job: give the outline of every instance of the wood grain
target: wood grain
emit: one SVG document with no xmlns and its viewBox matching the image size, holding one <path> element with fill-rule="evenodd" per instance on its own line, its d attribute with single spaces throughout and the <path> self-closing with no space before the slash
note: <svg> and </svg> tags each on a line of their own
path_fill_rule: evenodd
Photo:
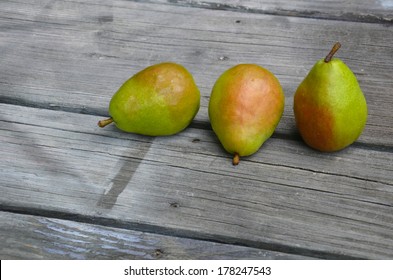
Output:
<svg viewBox="0 0 393 280">
<path fill-rule="evenodd" d="M 19 214 L 0 212 L 0 256 L 1 260 L 10 259 L 112 259 L 157 259 L 238 259 L 296 259 L 300 256 L 250 248 L 191 239 L 167 236 L 136 231 L 83 223 L 66 220 Z M 301 259 L 307 259 L 303 255 Z"/>
<path fill-rule="evenodd" d="M 393 18 L 393 3 L 389 0 L 370 1 L 366 0 L 359 0 L 355 2 L 350 0 L 339 1 L 339 0 L 330 1 L 320 0 L 315 1 L 307 0 L 294 0 L 290 1 L 282 0 L 266 0 L 262 1 L 254 0 L 231 0 L 227 1 L 213 0 L 206 0 L 202 1 L 194 0 L 156 0 L 150 2 L 157 2 L 211 9 L 220 10 L 238 11 L 248 13 L 260 13 L 284 16 L 289 16 L 313 18 L 350 21 L 366 22 L 388 24 L 392 24 Z"/>
<path fill-rule="evenodd" d="M 297 137 L 292 110 L 293 94 L 301 81 L 318 58 L 324 57 L 335 41 L 341 41 L 343 46 L 337 55 L 347 63 L 357 76 L 369 104 L 369 119 L 365 130 L 358 142 L 391 148 L 393 143 L 393 129 L 391 125 L 393 96 L 391 95 L 393 66 L 390 60 L 393 56 L 391 30 L 391 25 L 309 19 L 289 16 L 275 16 L 262 14 L 189 7 L 164 3 L 144 3 L 136 1 L 66 1 L 58 2 L 32 1 L 29 5 L 12 1 L 0 2 L 1 43 L 0 48 L 3 55 L 2 66 L 0 70 L 2 91 L 0 97 L 0 102 L 5 103 L 106 116 L 108 103 L 112 95 L 123 82 L 133 74 L 151 64 L 169 60 L 183 64 L 193 73 L 202 93 L 201 107 L 193 126 L 208 126 L 207 107 L 212 86 L 219 75 L 228 68 L 239 63 L 257 63 L 269 69 L 281 80 L 286 96 L 286 105 L 283 118 L 276 133 Z M 251 7 L 255 2 L 249 1 Z"/>
<path fill-rule="evenodd" d="M 392 8 L 389 1 L 300 1 L 208 0 L 92 1 L 11 0 L 0 2 L 0 50 L 2 57 L 0 68 L 0 258 L 147 259 L 276 258 L 355 258 L 380 259 L 393 258 L 393 132 L 392 119 L 393 89 Z M 365 131 L 355 144 L 341 152 L 322 154 L 307 148 L 296 132 L 292 110 L 293 93 L 317 59 L 324 57 L 335 40 L 344 45 L 337 55 L 353 69 L 365 94 L 369 107 L 369 118 Z M 224 70 L 238 63 L 258 63 L 276 74 L 283 86 L 286 98 L 284 115 L 275 133 L 254 156 L 242 158 L 239 166 L 233 167 L 229 156 L 221 147 L 210 127 L 207 113 L 210 91 L 216 79 Z M 202 94 L 201 108 L 192 126 L 176 136 L 156 138 L 124 133 L 112 126 L 101 129 L 96 126 L 97 121 L 107 115 L 107 105 L 114 91 L 131 75 L 149 65 L 164 61 L 175 61 L 187 67 L 194 76 Z"/>
<path fill-rule="evenodd" d="M 196 238 L 245 245 L 251 247 L 322 258 L 392 258 L 393 215 L 392 160 L 391 153 L 357 147 L 351 147 L 339 153 L 323 154 L 309 150 L 301 141 L 277 138 L 269 140 L 258 153 L 251 157 L 243 159 L 237 168 L 231 166 L 229 156 L 222 150 L 211 130 L 190 128 L 173 137 L 154 138 L 122 133 L 112 126 L 105 129 L 96 128 L 96 116 L 1 104 L 2 118 L 0 126 L 2 144 L 0 174 L 1 205 L 3 209 L 26 209 L 30 211 L 63 213 L 66 217 L 76 215 L 92 221 L 107 221 L 114 226 L 124 225 L 128 227 L 190 238 Z"/>
</svg>

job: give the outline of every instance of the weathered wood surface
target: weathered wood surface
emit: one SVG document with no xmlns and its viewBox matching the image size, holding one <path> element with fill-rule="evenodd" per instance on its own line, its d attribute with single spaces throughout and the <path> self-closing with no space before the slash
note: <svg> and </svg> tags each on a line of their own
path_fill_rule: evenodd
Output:
<svg viewBox="0 0 393 280">
<path fill-rule="evenodd" d="M 336 0 L 331 1 L 321 0 L 293 0 L 289 1 L 285 0 L 229 0 L 225 1 L 209 0 L 198 1 L 196 0 L 157 0 L 151 2 L 172 3 L 179 5 L 190 6 L 202 8 L 222 10 L 237 11 L 249 13 L 260 13 L 285 16 L 291 16 L 312 18 L 329 19 L 349 21 L 369 22 L 387 24 L 391 24 L 393 20 L 393 0 L 379 0 L 375 1 L 363 0 L 342 0 L 344 1 Z"/>
<path fill-rule="evenodd" d="M 300 256 L 239 246 L 223 244 L 192 239 L 167 236 L 142 232 L 59 219 L 17 214 L 4 212 L 0 212 L 0 253 L 1 259 L 143 259 L 225 259 L 229 258 L 240 259 L 296 259 Z"/>
<path fill-rule="evenodd" d="M 151 258 L 153 246 L 138 250 L 133 247 L 132 237 L 139 236 L 143 245 L 154 239 L 167 253 L 160 258 L 375 258 L 393 258 L 393 128 L 392 124 L 393 84 L 391 7 L 380 7 L 390 1 L 357 2 L 356 8 L 348 1 L 263 1 L 198 1 L 49 1 L 0 1 L 0 50 L 2 57 L 0 69 L 0 221 L 5 238 L 0 239 L 0 258 L 9 257 L 22 258 L 28 239 L 31 243 L 26 258 L 61 258 L 60 253 L 35 252 L 45 244 L 54 250 L 70 247 L 69 258 L 139 258 Z M 338 54 L 356 73 L 369 105 L 369 121 L 363 134 L 355 144 L 342 152 L 327 154 L 315 152 L 304 145 L 296 132 L 292 111 L 293 92 L 316 60 L 324 56 L 333 42 L 338 40 L 344 45 Z M 216 78 L 228 67 L 245 62 L 258 63 L 268 68 L 281 80 L 286 96 L 286 106 L 283 118 L 275 134 L 256 155 L 245 159 L 235 169 L 210 129 L 207 114 L 207 106 L 211 88 Z M 123 133 L 112 126 L 100 130 L 95 123 L 105 115 L 111 95 L 124 80 L 147 65 L 168 60 L 183 64 L 193 73 L 202 93 L 202 108 L 190 128 L 173 137 L 155 138 Z M 80 236 L 71 241 L 64 232 L 62 244 L 54 244 L 56 236 L 52 223 L 61 231 L 70 229 Z M 106 235 L 120 243 L 111 249 L 100 247 L 99 241 Z M 47 235 L 43 240 L 37 232 L 23 233 L 23 227 L 45 229 Z M 74 241 L 83 243 L 87 251 L 72 256 Z M 121 250 L 129 246 L 135 249 L 135 254 Z M 13 217 L 20 222 L 11 229 Z M 217 254 L 211 253 L 210 247 L 219 248 Z"/>
<path fill-rule="evenodd" d="M 368 125 L 359 142 L 393 146 L 393 130 L 391 123 L 393 116 L 392 105 L 393 72 L 392 25 L 321 20 L 194 8 L 160 4 L 150 4 L 128 1 L 98 2 L 94 1 L 66 2 L 48 1 L 48 5 L 24 5 L 14 2 L 1 3 L 0 16 L 2 51 L 2 66 L 0 71 L 2 90 L 0 102 L 101 115 L 107 114 L 107 105 L 114 91 L 131 75 L 151 64 L 170 60 L 183 64 L 193 73 L 202 95 L 201 106 L 196 122 L 208 123 L 207 104 L 214 81 L 226 69 L 238 63 L 257 63 L 271 70 L 281 81 L 287 98 L 284 116 L 277 130 L 278 133 L 293 134 L 295 130 L 292 109 L 292 97 L 298 85 L 316 61 L 325 56 L 335 40 L 341 41 L 343 45 L 337 56 L 343 59 L 354 71 L 366 96 L 370 110 Z"/>
<path fill-rule="evenodd" d="M 4 120 L 1 124 L 2 160 L 0 177 L 1 195 L 0 202 L 4 210 L 22 208 L 31 211 L 44 211 L 64 213 L 66 217 L 76 214 L 87 219 L 109 219 L 113 225 L 125 223 L 132 227 L 160 232 L 259 247 L 270 246 L 274 249 L 321 257 L 355 257 L 364 258 L 393 257 L 393 194 L 391 181 L 393 168 L 391 154 L 381 151 L 351 147 L 342 152 L 328 155 L 311 151 L 299 141 L 275 138 L 268 141 L 261 151 L 248 159 L 244 159 L 238 167 L 232 168 L 229 157 L 222 151 L 211 130 L 189 128 L 175 137 L 152 138 L 119 132 L 113 127 L 102 130 L 95 126 L 97 117 L 72 113 L 7 105 L 0 106 Z"/>
</svg>

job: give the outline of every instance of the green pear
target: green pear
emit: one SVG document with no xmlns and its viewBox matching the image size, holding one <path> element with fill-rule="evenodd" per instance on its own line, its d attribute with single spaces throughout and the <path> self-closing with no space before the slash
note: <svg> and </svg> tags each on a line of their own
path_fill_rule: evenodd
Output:
<svg viewBox="0 0 393 280">
<path fill-rule="evenodd" d="M 364 128 L 367 120 L 368 113 L 366 100 L 355 76 L 351 70 L 344 62 L 337 58 L 332 58 L 341 45 L 337 42 L 325 59 L 319 59 L 297 89 L 294 98 L 294 111 L 297 127 L 305 143 L 311 147 L 320 151 L 331 152 L 340 150 L 348 146 L 358 139 Z"/>
<path fill-rule="evenodd" d="M 151 136 L 159 136 L 176 134 L 186 128 L 191 122 L 199 110 L 200 102 L 200 93 L 191 74 L 181 65 L 169 62 L 150 66 L 134 75 L 123 84 L 113 96 L 109 105 L 109 113 L 111 118 L 105 120 L 99 121 L 98 126 L 103 127 L 112 122 L 121 130 L 134 133 Z"/>
<path fill-rule="evenodd" d="M 234 155 L 232 163 L 237 166 L 241 156 L 248 156 L 256 152 L 268 138 L 270 138 L 279 122 L 283 113 L 285 98 L 282 88 L 277 78 L 270 72 L 266 69 L 254 64 L 239 64 L 225 71 L 217 80 L 212 90 L 208 111 L 213 130 L 226 151 Z"/>
</svg>

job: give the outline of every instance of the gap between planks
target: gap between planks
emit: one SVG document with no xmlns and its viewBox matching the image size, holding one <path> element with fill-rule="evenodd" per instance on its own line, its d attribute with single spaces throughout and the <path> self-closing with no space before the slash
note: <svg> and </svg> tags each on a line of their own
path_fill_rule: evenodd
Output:
<svg viewBox="0 0 393 280">
<path fill-rule="evenodd" d="M 353 12 L 352 9 L 339 10 L 329 9 L 322 5 L 317 9 L 315 8 L 310 10 L 307 6 L 307 3 L 312 1 L 300 1 L 300 5 L 295 4 L 291 5 L 286 5 L 286 1 L 266 1 L 262 8 L 260 1 L 246 1 L 248 2 L 240 5 L 240 1 L 229 1 L 209 0 L 205 1 L 169 0 L 150 0 L 142 2 L 154 4 L 165 4 L 169 5 L 212 10 L 226 11 L 243 13 L 269 15 L 287 17 L 293 17 L 341 21 L 348 22 L 357 22 L 379 24 L 390 26 L 393 24 L 393 13 L 389 13 L 389 8 L 382 12 L 381 11 L 375 12 L 368 10 L 360 10 Z M 141 0 L 129 0 L 135 2 L 141 2 Z M 367 8 L 372 8 L 376 6 L 371 5 Z M 337 5 L 340 3 L 333 3 L 333 5 Z"/>
<path fill-rule="evenodd" d="M 63 107 L 46 103 L 36 102 L 33 103 L 19 98 L 7 97 L 0 97 L 0 104 L 19 106 L 23 107 L 55 111 L 59 111 L 68 113 L 72 113 L 84 115 L 95 116 L 97 117 L 97 122 L 101 119 L 105 119 L 107 115 L 106 109 L 101 110 L 93 107 L 85 107 L 81 109 L 74 107 L 69 107 L 65 106 Z M 361 142 L 358 138 L 351 146 L 366 150 L 386 152 L 387 153 L 393 153 L 393 146 L 384 144 L 375 144 L 367 142 Z M 279 131 L 276 129 L 271 138 L 284 139 L 299 141 L 302 141 L 300 134 L 296 131 L 296 132 L 289 133 L 288 131 Z M 205 120 L 194 119 L 187 128 L 193 128 L 205 130 L 212 130 L 211 124 Z"/>
</svg>

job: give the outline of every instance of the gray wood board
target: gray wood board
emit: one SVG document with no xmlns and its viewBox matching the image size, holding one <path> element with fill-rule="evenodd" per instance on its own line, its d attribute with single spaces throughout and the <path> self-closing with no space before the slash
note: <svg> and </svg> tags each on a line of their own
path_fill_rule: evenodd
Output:
<svg viewBox="0 0 393 280">
<path fill-rule="evenodd" d="M 194 0 L 151 0 L 152 3 L 156 2 L 195 7 L 218 10 L 223 10 L 236 11 L 248 13 L 260 13 L 277 15 L 338 20 L 349 21 L 367 22 L 387 24 L 392 24 L 393 18 L 393 4 L 391 0 L 380 0 L 376 1 L 362 0 L 352 1 L 354 0 L 346 0 L 342 1 L 338 0 L 331 1 L 321 0 L 266 0 L 262 1 L 258 0 L 206 0 L 202 1 Z"/>
<path fill-rule="evenodd" d="M 143 232 L 84 223 L 60 219 L 4 212 L 0 212 L 0 259 L 118 259 L 251 259 L 306 259 L 306 257 L 233 245 L 176 237 L 167 236 Z"/>
<path fill-rule="evenodd" d="M 211 130 L 190 128 L 175 136 L 153 138 L 120 132 L 113 126 L 102 129 L 96 127 L 97 116 L 10 105 L 0 104 L 1 117 L 0 126 L 0 139 L 2 146 L 0 153 L 0 204 L 3 210 L 18 209 L 63 213 L 67 216 L 77 215 L 93 221 L 110 221 L 113 225 L 124 224 L 131 228 L 185 237 L 238 244 L 258 248 L 316 257 L 333 258 L 393 258 L 393 219 L 392 156 L 390 152 L 353 146 L 339 153 L 323 154 L 311 150 L 298 140 L 276 138 L 268 140 L 261 150 L 253 156 L 243 159 L 237 168 L 232 166 L 228 155 L 223 151 Z"/>
<path fill-rule="evenodd" d="M 392 110 L 393 67 L 392 31 L 391 26 L 376 24 L 333 21 L 226 11 L 161 4 L 155 4 L 130 1 L 63 1 L 55 2 L 32 1 L 28 3 L 0 2 L 0 50 L 2 54 L 0 102 L 105 116 L 110 98 L 120 85 L 133 74 L 149 65 L 164 61 L 174 61 L 185 65 L 194 75 L 202 94 L 201 107 L 193 126 L 208 125 L 207 107 L 212 86 L 219 75 L 228 68 L 239 63 L 257 63 L 271 70 L 281 80 L 286 96 L 286 105 L 283 117 L 277 129 L 278 134 L 296 135 L 292 109 L 294 92 L 316 60 L 324 56 L 335 41 L 341 41 L 343 46 L 337 55 L 351 67 L 358 78 L 369 105 L 369 123 L 358 142 L 391 147 L 393 143 Z"/>
</svg>

